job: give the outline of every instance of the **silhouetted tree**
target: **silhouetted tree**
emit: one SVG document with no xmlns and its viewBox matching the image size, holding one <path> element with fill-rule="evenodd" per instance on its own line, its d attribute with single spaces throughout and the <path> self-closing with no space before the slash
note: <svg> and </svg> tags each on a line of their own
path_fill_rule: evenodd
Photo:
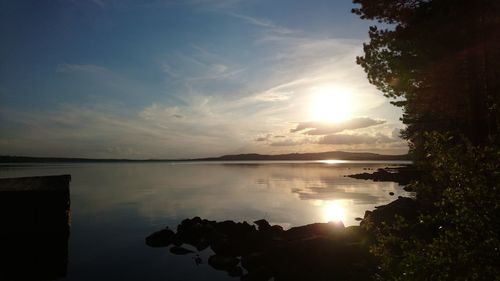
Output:
<svg viewBox="0 0 500 281">
<path fill-rule="evenodd" d="M 497 138 L 500 122 L 500 1 L 495 0 L 355 0 L 353 2 L 362 6 L 352 11 L 363 19 L 376 20 L 382 28 L 373 25 L 369 31 L 370 42 L 364 45 L 364 55 L 356 60 L 366 70 L 370 82 L 383 92 L 385 96 L 393 99 L 392 103 L 405 109 L 402 121 L 408 126 L 402 135 L 409 141 L 417 157 L 420 159 L 423 146 L 423 131 L 446 131 L 463 135 L 476 144 L 483 144 Z"/>
</svg>

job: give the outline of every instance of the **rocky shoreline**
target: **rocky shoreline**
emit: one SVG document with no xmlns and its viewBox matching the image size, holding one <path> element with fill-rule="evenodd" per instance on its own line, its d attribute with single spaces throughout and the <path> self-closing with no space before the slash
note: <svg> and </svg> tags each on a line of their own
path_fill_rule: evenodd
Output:
<svg viewBox="0 0 500 281">
<path fill-rule="evenodd" d="M 166 228 L 149 235 L 145 240 L 146 244 L 151 247 L 169 247 L 170 253 L 178 255 L 195 255 L 195 261 L 202 262 L 197 253 L 209 248 L 215 253 L 208 258 L 208 264 L 215 269 L 225 271 L 231 276 L 238 277 L 242 280 L 304 280 L 368 280 L 377 270 L 377 261 L 369 250 L 373 237 L 364 225 L 367 221 L 372 225 L 388 223 L 395 219 L 395 214 L 411 220 L 416 218 L 417 210 L 416 202 L 410 198 L 401 197 L 388 204 L 366 212 L 360 226 L 345 227 L 341 222 L 317 223 L 291 228 L 285 231 L 280 225 L 271 225 L 265 220 L 258 220 L 253 223 L 228 221 L 216 222 L 197 217 L 183 220 L 177 227 L 176 231 Z"/>
<path fill-rule="evenodd" d="M 276 280 L 330 280 L 334 277 L 343 280 L 366 280 L 375 270 L 375 262 L 368 249 L 368 244 L 369 235 L 359 226 L 344 227 L 343 223 L 318 223 L 292 228 L 285 231 L 280 225 L 270 225 L 266 220 L 260 220 L 251 224 L 244 222 L 225 221 L 221 222 L 211 221 L 197 217 L 182 221 L 175 232 L 167 228 L 154 233 L 146 238 L 146 244 L 152 247 L 170 247 L 170 252 L 174 254 L 197 254 L 182 246 L 187 244 L 202 252 L 209 247 L 215 254 L 209 257 L 208 264 L 215 269 L 225 271 L 231 276 L 239 277 L 243 280 L 268 280 L 272 278 Z"/>
<path fill-rule="evenodd" d="M 408 191 L 408 186 L 412 181 L 420 179 L 422 173 L 417 168 L 412 165 L 402 165 L 404 166 L 393 167 L 379 168 L 374 172 L 370 173 L 366 172 L 357 174 L 347 175 L 347 177 L 358 179 L 378 181 L 389 182 L 395 182 L 401 185 L 405 185 L 405 190 Z"/>
</svg>

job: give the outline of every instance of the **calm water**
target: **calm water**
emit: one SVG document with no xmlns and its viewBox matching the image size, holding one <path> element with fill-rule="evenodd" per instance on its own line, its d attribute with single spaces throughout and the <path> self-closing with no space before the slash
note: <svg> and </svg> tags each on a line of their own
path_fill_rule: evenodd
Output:
<svg viewBox="0 0 500 281">
<path fill-rule="evenodd" d="M 170 254 L 166 248 L 149 248 L 144 243 L 144 237 L 166 226 L 173 228 L 183 219 L 197 216 L 213 220 L 253 221 L 263 218 L 274 224 L 279 224 L 287 228 L 294 226 L 340 219 L 347 225 L 357 224 L 354 218 L 363 216 L 364 212 L 395 199 L 387 193 L 393 192 L 397 195 L 407 195 L 397 183 L 364 181 L 343 177 L 348 174 L 364 172 L 399 162 L 260 162 L 206 163 L 98 163 L 46 165 L 0 166 L 0 177 L 36 176 L 43 175 L 72 174 L 71 199 L 72 217 L 67 280 L 235 280 L 224 273 L 212 269 L 205 263 L 210 252 L 206 251 L 200 254 L 204 260 L 203 264 L 197 266 L 192 255 L 178 256 Z"/>
</svg>

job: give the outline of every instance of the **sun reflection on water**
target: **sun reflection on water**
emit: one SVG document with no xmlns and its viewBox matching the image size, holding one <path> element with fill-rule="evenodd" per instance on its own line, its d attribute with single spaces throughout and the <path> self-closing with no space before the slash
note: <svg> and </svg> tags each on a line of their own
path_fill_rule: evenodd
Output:
<svg viewBox="0 0 500 281">
<path fill-rule="evenodd" d="M 323 206 L 323 217 L 324 221 L 329 222 L 333 221 L 334 222 L 345 222 L 346 220 L 346 215 L 345 208 L 341 202 L 337 200 L 333 200 L 335 201 L 327 201 Z"/>
<path fill-rule="evenodd" d="M 350 161 L 344 160 L 331 159 L 327 160 L 318 160 L 319 163 L 330 164 L 338 164 L 347 163 Z"/>
</svg>

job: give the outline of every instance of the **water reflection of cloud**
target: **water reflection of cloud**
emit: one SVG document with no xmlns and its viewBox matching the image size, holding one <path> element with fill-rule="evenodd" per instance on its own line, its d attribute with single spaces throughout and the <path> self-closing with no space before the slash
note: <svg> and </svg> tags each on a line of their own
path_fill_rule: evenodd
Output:
<svg viewBox="0 0 500 281">
<path fill-rule="evenodd" d="M 352 192 L 344 190 L 341 186 L 332 186 L 328 187 L 312 187 L 304 189 L 298 188 L 292 188 L 292 193 L 297 194 L 301 200 L 341 200 L 353 200 L 359 204 L 376 204 L 385 201 L 383 196 L 377 196 L 373 194 L 360 192 Z"/>
</svg>

